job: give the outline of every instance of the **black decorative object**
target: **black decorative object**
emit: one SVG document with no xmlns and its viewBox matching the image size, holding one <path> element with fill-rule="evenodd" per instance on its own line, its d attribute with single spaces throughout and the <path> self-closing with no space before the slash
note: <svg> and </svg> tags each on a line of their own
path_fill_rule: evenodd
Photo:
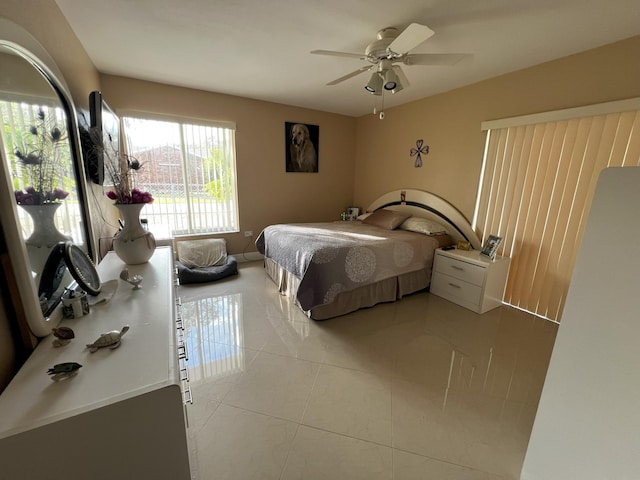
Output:
<svg viewBox="0 0 640 480">
<path fill-rule="evenodd" d="M 61 284 L 66 268 L 74 279 L 78 283 L 79 288 L 91 295 L 98 295 L 101 289 L 101 281 L 93 263 L 86 253 L 71 241 L 58 243 L 53 247 L 45 264 L 39 285 L 38 295 L 43 303 L 43 313 L 46 317 L 60 301 L 62 296 Z"/>
<path fill-rule="evenodd" d="M 423 154 L 425 155 L 429 153 L 429 145 L 423 145 L 424 142 L 423 139 L 418 139 L 416 142 L 416 148 L 410 148 L 410 157 L 416 157 L 415 164 L 414 163 L 415 168 L 420 168 L 423 164 L 421 155 Z"/>
<path fill-rule="evenodd" d="M 120 146 L 119 141 L 120 136 L 119 123 L 119 118 L 103 99 L 101 92 L 93 90 L 89 97 L 89 112 L 82 110 L 78 110 L 78 126 L 86 173 L 88 179 L 99 185 L 103 185 L 105 180 L 105 154 L 115 155 L 119 150 Z"/>
</svg>

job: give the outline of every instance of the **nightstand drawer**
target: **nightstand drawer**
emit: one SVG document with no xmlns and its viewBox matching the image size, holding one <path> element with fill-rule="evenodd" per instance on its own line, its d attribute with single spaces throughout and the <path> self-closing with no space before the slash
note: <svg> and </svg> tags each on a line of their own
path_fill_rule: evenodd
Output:
<svg viewBox="0 0 640 480">
<path fill-rule="evenodd" d="M 458 278 L 440 273 L 433 276 L 430 291 L 434 294 L 460 304 L 464 304 L 479 305 L 482 297 L 482 287 L 462 281 Z"/>
<path fill-rule="evenodd" d="M 484 267 L 476 265 L 441 255 L 436 255 L 434 269 L 438 272 L 475 285 L 482 287 L 484 281 L 486 270 Z"/>
</svg>

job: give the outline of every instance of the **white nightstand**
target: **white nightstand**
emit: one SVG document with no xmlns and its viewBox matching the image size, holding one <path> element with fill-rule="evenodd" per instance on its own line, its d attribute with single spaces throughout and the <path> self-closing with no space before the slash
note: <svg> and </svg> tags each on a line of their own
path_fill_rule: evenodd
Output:
<svg viewBox="0 0 640 480">
<path fill-rule="evenodd" d="M 510 258 L 498 256 L 494 261 L 482 256 L 478 250 L 467 251 L 454 249 L 450 250 L 436 249 L 430 291 L 432 293 L 478 313 L 484 313 L 501 305 L 504 293 L 510 262 Z"/>
</svg>

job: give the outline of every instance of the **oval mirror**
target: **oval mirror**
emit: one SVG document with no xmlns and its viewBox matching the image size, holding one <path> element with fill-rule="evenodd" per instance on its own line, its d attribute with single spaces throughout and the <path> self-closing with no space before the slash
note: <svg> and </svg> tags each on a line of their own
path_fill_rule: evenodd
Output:
<svg viewBox="0 0 640 480">
<path fill-rule="evenodd" d="M 60 320 L 60 309 L 56 308 L 64 290 L 73 280 L 67 271 L 58 289 L 43 289 L 48 293 L 38 298 L 40 278 L 49 254 L 58 243 L 71 241 L 93 257 L 90 227 L 85 208 L 84 176 L 80 154 L 75 112 L 66 87 L 47 64 L 26 48 L 12 41 L 0 39 L 0 149 L 2 157 L 2 223 L 29 327 L 36 336 L 47 336 Z M 11 230 L 17 234 L 12 239 Z"/>
</svg>

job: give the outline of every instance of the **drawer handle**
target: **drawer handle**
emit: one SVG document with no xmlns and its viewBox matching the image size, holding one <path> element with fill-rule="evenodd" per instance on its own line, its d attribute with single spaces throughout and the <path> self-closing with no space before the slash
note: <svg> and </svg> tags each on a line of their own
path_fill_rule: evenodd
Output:
<svg viewBox="0 0 640 480">
<path fill-rule="evenodd" d="M 187 387 L 187 389 L 183 390 L 184 398 L 183 397 L 183 402 L 185 405 L 188 404 L 193 404 L 193 398 L 192 394 L 191 387 Z"/>
<path fill-rule="evenodd" d="M 448 285 L 455 288 L 460 289 L 461 287 L 461 286 L 449 282 Z"/>
<path fill-rule="evenodd" d="M 185 343 L 181 343 L 178 347 L 177 349 L 178 353 L 178 357 L 179 359 L 183 359 L 188 362 L 188 354 L 187 347 Z"/>
<path fill-rule="evenodd" d="M 451 268 L 459 271 L 464 271 L 464 268 L 461 267 L 456 265 L 451 265 Z"/>
</svg>

